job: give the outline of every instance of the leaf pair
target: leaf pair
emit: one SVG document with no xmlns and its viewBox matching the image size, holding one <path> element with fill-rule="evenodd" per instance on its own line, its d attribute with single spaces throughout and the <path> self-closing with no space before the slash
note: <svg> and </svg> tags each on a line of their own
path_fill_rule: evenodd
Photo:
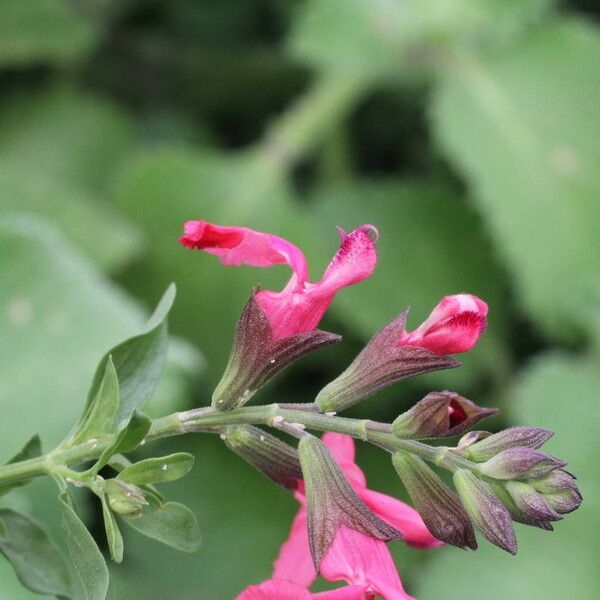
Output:
<svg viewBox="0 0 600 600">
<path fill-rule="evenodd" d="M 111 349 L 99 362 L 89 392 L 85 409 L 73 431 L 62 446 L 68 447 L 113 433 L 120 424 L 125 421 L 150 398 L 155 389 L 161 372 L 166 361 L 168 340 L 167 323 L 166 319 L 175 298 L 175 287 L 172 283 L 166 291 L 142 333 L 132 337 Z"/>
</svg>

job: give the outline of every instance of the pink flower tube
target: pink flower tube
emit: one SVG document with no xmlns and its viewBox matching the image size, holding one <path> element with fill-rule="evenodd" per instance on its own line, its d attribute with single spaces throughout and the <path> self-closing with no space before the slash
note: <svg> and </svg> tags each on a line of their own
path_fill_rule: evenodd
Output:
<svg viewBox="0 0 600 600">
<path fill-rule="evenodd" d="M 413 332 L 403 332 L 397 346 L 416 346 L 428 349 L 437 354 L 445 355 L 465 352 L 471 349 L 476 343 L 485 330 L 487 323 L 488 306 L 485 302 L 476 296 L 469 294 L 460 294 L 444 297 L 433 310 L 427 319 Z"/>
<path fill-rule="evenodd" d="M 264 267 L 286 263 L 292 270 L 292 275 L 284 289 L 279 292 L 265 290 L 257 293 L 255 298 L 269 319 L 275 340 L 312 330 L 316 328 L 337 292 L 344 287 L 358 283 L 372 274 L 377 262 L 376 242 L 377 230 L 373 225 L 363 225 L 348 233 L 340 229 L 341 245 L 321 279 L 316 283 L 309 282 L 308 267 L 305 257 L 301 250 L 283 238 L 243 227 L 227 227 L 211 224 L 204 221 L 187 221 L 184 227 L 184 233 L 179 242 L 188 248 L 201 250 L 219 256 L 222 264 L 230 266 L 246 265 Z"/>
</svg>

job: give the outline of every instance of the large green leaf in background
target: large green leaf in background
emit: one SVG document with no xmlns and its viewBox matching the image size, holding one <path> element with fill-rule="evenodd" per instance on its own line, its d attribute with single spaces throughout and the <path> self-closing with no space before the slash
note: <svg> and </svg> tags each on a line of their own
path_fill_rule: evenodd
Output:
<svg viewBox="0 0 600 600">
<path fill-rule="evenodd" d="M 444 54 L 448 43 L 461 45 L 470 40 L 478 42 L 509 39 L 530 22 L 537 19 L 555 0 L 463 0 L 452 2 L 445 0 L 432 0 L 425 2 L 418 0 L 372 0 L 368 2 L 361 0 L 310 0 L 301 7 L 288 42 L 292 55 L 319 68 L 342 68 L 364 70 L 371 73 L 379 71 L 398 77 L 406 75 L 406 68 L 414 66 L 429 67 L 437 58 L 437 53 Z"/>
<path fill-rule="evenodd" d="M 572 598 L 579 600 L 595 600 L 599 597 L 597 540 L 600 535 L 600 484 L 598 480 L 597 458 L 600 452 L 600 441 L 597 430 L 597 410 L 600 375 L 597 358 L 580 359 L 557 354 L 539 357 L 521 376 L 510 395 L 510 403 L 517 422 L 552 429 L 557 433 L 545 446 L 550 453 L 569 460 L 568 469 L 577 476 L 584 500 L 581 508 L 555 525 L 556 530 L 552 533 L 517 525 L 519 552 L 514 558 L 483 541 L 476 552 L 467 554 L 448 548 L 437 552 L 426 570 L 420 574 L 420 584 L 416 591 L 420 600 L 456 600 L 465 598 L 465 585 L 473 592 L 473 597 L 483 596 L 488 600 L 540 600 Z"/>
<path fill-rule="evenodd" d="M 437 136 L 448 157 L 464 174 L 471 188 L 473 200 L 516 280 L 518 300 L 524 304 L 531 316 L 553 334 L 573 338 L 573 324 L 585 329 L 590 312 L 589 307 L 600 289 L 600 127 L 600 72 L 596 58 L 600 53 L 600 35 L 590 27 L 578 22 L 556 22 L 540 28 L 521 43 L 495 56 L 480 59 L 464 55 L 441 81 L 434 98 L 433 119 Z"/>
<path fill-rule="evenodd" d="M 96 36 L 93 26 L 78 13 L 76 5 L 66 0 L 3 0 L 0 21 L 0 64 L 9 65 L 35 63 L 62 63 L 84 58 L 94 44 Z"/>
<path fill-rule="evenodd" d="M 363 223 L 372 223 L 378 227 L 380 235 L 378 243 L 379 257 L 377 269 L 369 281 L 345 290 L 334 301 L 333 308 L 340 318 L 366 339 L 408 306 L 411 310 L 408 320 L 408 329 L 415 329 L 444 295 L 468 292 L 481 296 L 490 306 L 490 323 L 486 334 L 474 350 L 458 357 L 464 364 L 460 369 L 439 373 L 429 381 L 456 387 L 473 380 L 478 371 L 488 372 L 500 378 L 507 369 L 504 340 L 507 315 L 505 306 L 506 284 L 482 233 L 480 221 L 451 188 L 423 181 L 383 180 L 324 189 L 313 198 L 313 215 L 315 228 L 331 250 L 335 242 L 325 235 L 333 223 L 353 228 Z M 345 223 L 337 223 L 343 213 Z"/>
<path fill-rule="evenodd" d="M 3 212 L 16 210 L 35 213 L 57 224 L 65 234 L 104 270 L 114 271 L 126 264 L 140 251 L 141 239 L 135 228 L 117 216 L 102 196 L 111 185 L 118 167 L 132 148 L 132 127 L 125 115 L 108 101 L 74 91 L 69 88 L 55 87 L 41 93 L 14 96 L 0 106 L 0 208 Z"/>
<path fill-rule="evenodd" d="M 141 238 L 137 230 L 115 214 L 109 205 L 101 203 L 90 193 L 74 186 L 64 179 L 60 181 L 39 171 L 33 170 L 25 165 L 0 162 L 0 209 L 3 213 L 17 211 L 27 211 L 49 219 L 55 224 L 103 270 L 112 271 L 128 263 L 140 250 Z"/>
<path fill-rule="evenodd" d="M 140 158 L 124 175 L 117 197 L 117 206 L 146 233 L 147 254 L 142 263 L 126 274 L 123 283 L 142 295 L 162 289 L 170 281 L 176 281 L 179 295 L 170 320 L 174 331 L 198 343 L 211 362 L 209 376 L 214 379 L 225 363 L 237 318 L 253 287 L 260 283 L 267 289 L 281 289 L 289 276 L 287 267 L 265 269 L 242 267 L 223 267 L 216 257 L 181 247 L 178 242 L 185 220 L 204 219 L 218 224 L 248 226 L 286 237 L 301 247 L 310 246 L 312 238 L 307 232 L 302 214 L 298 210 L 283 179 L 266 157 L 256 154 L 226 156 L 208 151 L 195 151 L 183 148 L 166 148 Z"/>
<path fill-rule="evenodd" d="M 139 308 L 120 291 L 109 283 L 52 228 L 38 219 L 24 216 L 2 218 L 0 230 L 0 357 L 3 373 L 0 383 L 0 404 L 9 426 L 0 438 L 0 458 L 8 459 L 32 435 L 32 426 L 39 432 L 45 448 L 49 449 L 66 434 L 83 408 L 96 363 L 106 349 L 139 329 L 144 319 Z M 5 497 L 6 501 L 45 520 L 51 518 L 56 539 L 56 501 L 50 481 L 39 481 L 21 491 L 13 492 Z M 183 348 L 184 359 L 173 371 L 169 366 L 164 376 L 169 392 L 181 387 L 172 380 L 187 377 L 198 368 L 197 355 L 188 348 Z M 10 599 L 28 598 L 27 592 L 21 591 L 6 564 L 0 561 L 0 579 Z M 161 415 L 174 409 L 171 398 L 159 408 Z"/>
<path fill-rule="evenodd" d="M 55 86 L 35 94 L 18 94 L 10 97 L 0 107 L 0 156 L 28 167 L 31 173 L 41 171 L 62 181 L 67 181 L 96 192 L 104 192 L 113 180 L 115 170 L 132 149 L 132 124 L 121 109 L 108 100 L 77 91 L 69 86 Z"/>
</svg>

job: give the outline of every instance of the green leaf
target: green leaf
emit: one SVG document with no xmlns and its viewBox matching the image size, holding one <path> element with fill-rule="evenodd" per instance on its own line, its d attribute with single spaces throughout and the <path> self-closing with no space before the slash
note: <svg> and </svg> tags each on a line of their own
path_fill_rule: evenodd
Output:
<svg viewBox="0 0 600 600">
<path fill-rule="evenodd" d="M 114 431 L 115 424 L 114 420 L 119 407 L 119 383 L 116 370 L 111 356 L 109 356 L 106 365 L 103 377 L 93 399 L 82 416 L 73 435 L 69 439 L 69 444 L 74 445 L 85 442 L 91 439 L 101 437 Z"/>
<path fill-rule="evenodd" d="M 600 55 L 600 34 L 597 29 L 578 21 L 556 20 L 538 29 L 520 43 L 484 59 L 466 55 L 442 78 L 434 95 L 433 114 L 436 135 L 448 157 L 466 177 L 474 202 L 517 284 L 515 297 L 550 334 L 569 339 L 587 329 L 591 308 L 595 304 L 600 283 L 600 177 L 597 165 L 600 160 L 600 70 L 588 57 Z"/>
<path fill-rule="evenodd" d="M 25 65 L 38 62 L 61 63 L 85 57 L 92 47 L 96 39 L 96 33 L 89 22 L 82 18 L 76 8 L 65 0 L 3 0 L 0 24 L 0 64 L 10 65 L 19 64 Z"/>
<path fill-rule="evenodd" d="M 4 507 L 0 512 L 0 551 L 12 565 L 21 583 L 30 590 L 42 594 L 70 597 L 71 593 L 71 585 L 69 571 L 66 560 L 58 548 L 39 525 L 26 516 Z"/>
<path fill-rule="evenodd" d="M 95 397 L 101 384 L 109 357 L 112 357 L 117 374 L 120 387 L 120 404 L 116 417 L 117 421 L 127 420 L 134 410 L 140 408 L 148 399 L 155 389 L 166 360 L 167 353 L 168 339 L 166 318 L 172 306 L 175 295 L 175 287 L 172 283 L 164 294 L 142 333 L 127 340 L 111 349 L 101 360 L 97 368 L 88 396 L 88 407 Z"/>
<path fill-rule="evenodd" d="M 138 231 L 106 203 L 101 202 L 96 196 L 72 184 L 65 177 L 51 176 L 39 171 L 32 176 L 29 164 L 18 163 L 3 156 L 0 162 L 0 207 L 3 212 L 31 213 L 50 220 L 101 269 L 110 271 L 114 271 L 127 264 L 139 253 L 142 241 Z M 12 153 L 7 143 L 5 153 Z"/>
<path fill-rule="evenodd" d="M 27 460 L 41 456 L 42 452 L 41 447 L 41 442 L 39 435 L 35 434 L 21 449 L 18 453 L 9 460 L 6 464 L 10 464 Z M 26 481 L 22 482 L 17 482 L 8 485 L 0 486 L 0 497 L 12 489 L 24 485 L 29 482 Z"/>
<path fill-rule="evenodd" d="M 152 458 L 140 461 L 126 468 L 120 472 L 117 478 L 127 483 L 138 484 L 161 483 L 176 480 L 186 475 L 192 468 L 194 461 L 194 456 L 188 453 L 181 452 L 162 457 Z"/>
<path fill-rule="evenodd" d="M 7 164 L 15 164 L 27 168 L 30 179 L 37 179 L 39 173 L 58 184 L 64 181 L 71 189 L 104 194 L 109 190 L 114 180 L 115 172 L 123 161 L 129 157 L 133 146 L 133 124 L 124 112 L 115 104 L 109 100 L 79 91 L 74 87 L 58 85 L 44 88 L 42 92 L 16 95 L 7 99 L 0 107 L 0 155 Z M 106 203 L 104 207 L 94 206 L 98 214 L 113 215 Z M 93 230 L 87 230 L 87 234 L 93 239 Z M 56 197 L 55 201 L 60 207 L 60 199 Z"/>
<path fill-rule="evenodd" d="M 506 320 L 505 303 L 506 286 L 501 271 L 495 263 L 477 216 L 457 198 L 454 192 L 442 185 L 418 180 L 400 181 L 392 179 L 359 184 L 331 186 L 317 192 L 313 198 L 313 224 L 319 240 L 324 240 L 319 247 L 321 256 L 332 255 L 337 240 L 331 234 L 332 225 L 337 224 L 348 230 L 365 223 L 371 223 L 379 228 L 377 269 L 369 279 L 347 289 L 336 298 L 331 310 L 345 323 L 365 339 L 369 339 L 374 333 L 409 306 L 407 328 L 413 330 L 419 325 L 444 295 L 465 292 L 476 294 L 490 304 L 489 327 L 474 350 L 456 357 L 464 364 L 461 368 L 426 376 L 437 385 L 467 386 L 478 372 L 487 371 L 500 378 L 505 371 L 507 358 L 503 340 Z"/>
<path fill-rule="evenodd" d="M 141 534 L 158 541 L 177 550 L 190 553 L 198 549 L 201 543 L 201 536 L 195 515 L 184 505 L 174 502 L 159 503 L 153 496 L 147 497 L 149 505 L 143 508 L 141 516 L 130 518 L 125 518 L 126 522 Z"/>
<path fill-rule="evenodd" d="M 111 557 L 115 562 L 120 563 L 122 562 L 124 549 L 123 539 L 117 522 L 113 514 L 108 505 L 107 499 L 103 496 L 101 499 L 104 523 L 107 540 Z"/>
<path fill-rule="evenodd" d="M 596 600 L 598 587 L 597 570 L 598 524 L 600 520 L 600 482 L 598 478 L 597 458 L 600 452 L 600 439 L 597 430 L 598 390 L 600 386 L 600 373 L 596 357 L 570 356 L 560 353 L 551 353 L 537 357 L 530 363 L 507 393 L 515 423 L 545 427 L 556 432 L 544 447 L 545 451 L 569 461 L 568 470 L 576 475 L 584 500 L 582 507 L 555 525 L 555 532 L 544 532 L 535 528 L 517 525 L 519 553 L 516 559 L 504 556 L 501 551 L 485 544 L 466 561 L 464 555 L 457 552 L 434 552 L 426 568 L 418 576 L 417 586 L 410 592 L 422 599 L 443 597 L 448 600 L 458 600 L 465 597 L 465 581 L 469 582 L 469 589 L 484 590 L 486 600 L 524 599 L 543 600 L 574 597 L 578 600 Z"/>
<path fill-rule="evenodd" d="M 35 434 L 30 438 L 17 454 L 12 457 L 6 464 L 11 464 L 39 457 L 42 453 L 41 442 L 39 435 Z"/>
<path fill-rule="evenodd" d="M 91 471 L 97 473 L 101 468 L 107 464 L 113 455 L 130 452 L 136 449 L 146 436 L 151 426 L 151 420 L 144 415 L 134 410 L 134 411 L 126 425 L 120 431 L 116 436 L 114 442 L 107 448 L 102 453 L 95 465 L 93 466 Z"/>
<path fill-rule="evenodd" d="M 58 496 L 62 505 L 63 526 L 66 536 L 69 552 L 77 574 L 81 583 L 85 600 L 105 600 L 107 595 L 109 583 L 109 572 L 104 558 L 92 536 L 73 508 L 69 494 L 67 490 Z"/>
<path fill-rule="evenodd" d="M 432 68 L 426 54 L 448 53 L 448 46 L 472 44 L 477 47 L 511 39 L 553 4 L 555 0 L 463 0 L 459 3 L 449 3 L 445 0 L 430 0 L 426 2 L 398 2 L 394 0 L 309 0 L 300 6 L 289 40 L 289 48 L 294 57 L 322 69 L 347 69 L 354 73 L 358 70 L 373 73 L 388 71 L 388 77 L 406 73 L 407 67 Z"/>
</svg>

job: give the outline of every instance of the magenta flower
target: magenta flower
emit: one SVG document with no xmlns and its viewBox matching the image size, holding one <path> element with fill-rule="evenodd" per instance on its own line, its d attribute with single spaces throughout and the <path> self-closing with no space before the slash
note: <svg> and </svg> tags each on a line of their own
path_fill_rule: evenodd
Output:
<svg viewBox="0 0 600 600">
<path fill-rule="evenodd" d="M 427 319 L 413 332 L 403 332 L 398 345 L 403 346 L 416 346 L 428 349 L 437 354 L 445 355 L 466 352 L 474 346 L 486 328 L 488 308 L 487 304 L 476 296 L 469 294 L 460 294 L 444 297 L 433 310 Z"/>
<path fill-rule="evenodd" d="M 362 585 L 354 586 L 347 586 L 332 591 L 313 594 L 304 587 L 293 582 L 274 578 L 266 581 L 259 585 L 254 586 L 250 586 L 239 595 L 236 600 L 370 600 L 375 596 L 368 592 L 366 586 Z"/>
<path fill-rule="evenodd" d="M 386 600 L 411 600 L 404 590 L 386 543 L 341 525 L 333 542 L 320 566 L 320 574 L 329 581 L 345 581 L 351 585 L 335 592 L 341 593 L 343 589 L 348 596 L 331 596 L 331 600 L 335 598 L 372 598 L 378 594 Z M 404 534 L 404 542 L 420 548 L 430 548 L 442 545 L 428 530 L 417 511 L 397 499 L 368 489 L 363 471 L 354 461 L 355 452 L 353 439 L 349 436 L 335 433 L 328 433 L 323 436 L 323 440 L 360 498 L 379 516 Z M 317 578 L 309 547 L 307 525 L 307 514 L 304 495 L 300 491 L 295 494 L 301 506 L 293 522 L 288 540 L 281 547 L 279 557 L 275 560 L 272 586 L 279 585 L 281 581 L 293 583 L 306 590 Z M 329 600 L 329 596 L 317 595 L 297 596 L 298 599 L 320 597 Z M 261 596 L 242 596 L 237 600 L 259 600 Z"/>
<path fill-rule="evenodd" d="M 313 283 L 309 281 L 308 266 L 301 250 L 283 238 L 243 227 L 224 227 L 201 221 L 187 221 L 184 227 L 184 234 L 180 239 L 181 244 L 189 248 L 201 250 L 219 256 L 223 265 L 244 265 L 267 267 L 278 264 L 288 264 L 292 270 L 292 276 L 283 290 L 278 292 L 264 290 L 257 293 L 255 298 L 269 319 L 275 340 L 314 330 L 317 326 L 337 292 L 344 287 L 358 283 L 372 274 L 377 262 L 376 245 L 377 229 L 371 225 L 364 225 L 348 233 L 340 229 L 341 245 L 319 282 Z"/>
</svg>

